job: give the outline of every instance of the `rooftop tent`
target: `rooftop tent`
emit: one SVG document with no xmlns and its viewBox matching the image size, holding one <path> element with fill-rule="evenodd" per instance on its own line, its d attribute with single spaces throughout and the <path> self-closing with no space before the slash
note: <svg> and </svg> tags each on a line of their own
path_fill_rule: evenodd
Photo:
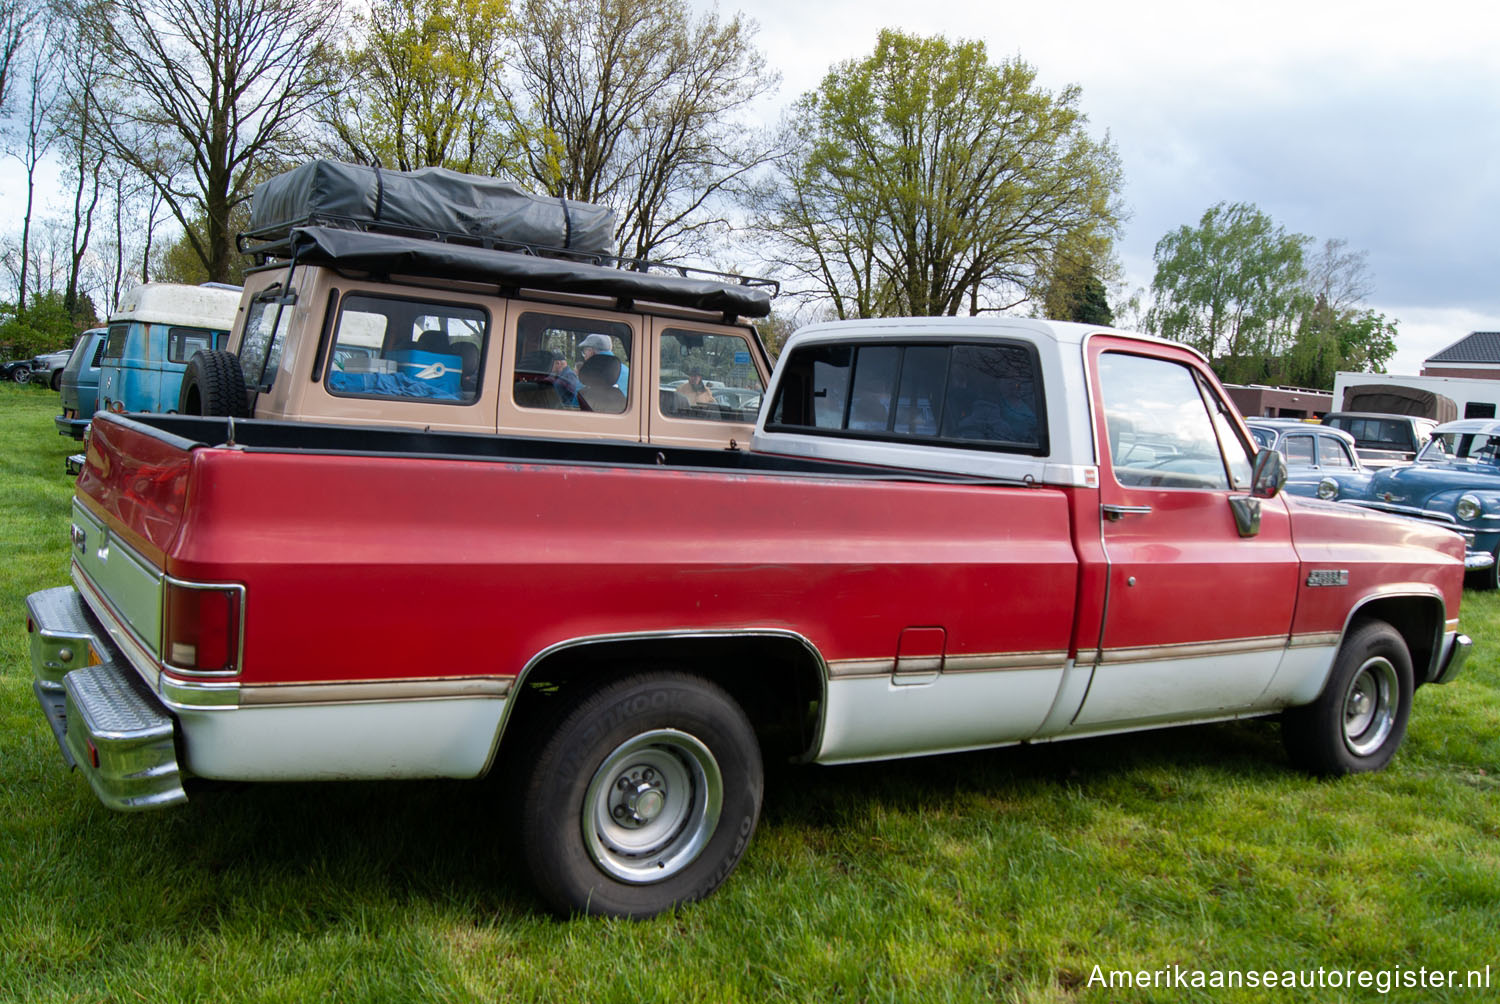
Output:
<svg viewBox="0 0 1500 1004">
<path fill-rule="evenodd" d="M 1341 410 L 1349 411 L 1418 416 L 1433 419 L 1440 423 L 1456 420 L 1458 416 L 1457 405 L 1452 399 L 1432 391 L 1391 384 L 1352 385 L 1345 389 Z"/>
<path fill-rule="evenodd" d="M 249 234 L 261 238 L 282 237 L 295 225 L 311 222 L 385 228 L 417 234 L 425 232 L 595 254 L 610 254 L 614 244 L 615 214 L 610 208 L 573 200 L 538 196 L 510 182 L 433 167 L 407 172 L 316 159 L 257 185 L 253 198 Z"/>
</svg>

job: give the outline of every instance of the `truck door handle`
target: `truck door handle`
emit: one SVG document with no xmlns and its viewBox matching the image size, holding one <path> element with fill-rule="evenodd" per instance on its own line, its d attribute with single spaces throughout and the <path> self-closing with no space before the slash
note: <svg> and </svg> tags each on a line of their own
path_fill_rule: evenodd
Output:
<svg viewBox="0 0 1500 1004">
<path fill-rule="evenodd" d="M 1150 506 L 1132 506 L 1109 504 L 1101 504 L 1101 511 L 1107 520 L 1117 521 L 1128 514 L 1149 514 L 1152 510 Z"/>
</svg>

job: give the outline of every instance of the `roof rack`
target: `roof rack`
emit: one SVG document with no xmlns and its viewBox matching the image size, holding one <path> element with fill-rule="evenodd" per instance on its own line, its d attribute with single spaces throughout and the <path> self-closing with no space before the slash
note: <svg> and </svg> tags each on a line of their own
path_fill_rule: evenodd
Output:
<svg viewBox="0 0 1500 1004">
<path fill-rule="evenodd" d="M 416 239 L 610 268 L 641 274 L 675 276 L 768 290 L 773 298 L 779 293 L 780 283 L 773 279 L 747 276 L 673 263 L 552 247 L 542 245 L 378 222 L 313 212 L 298 220 L 274 224 L 238 234 L 236 240 L 239 253 L 254 256 L 257 265 L 264 265 L 275 259 L 290 259 L 293 255 L 291 231 L 298 228 L 320 226 Z"/>
</svg>

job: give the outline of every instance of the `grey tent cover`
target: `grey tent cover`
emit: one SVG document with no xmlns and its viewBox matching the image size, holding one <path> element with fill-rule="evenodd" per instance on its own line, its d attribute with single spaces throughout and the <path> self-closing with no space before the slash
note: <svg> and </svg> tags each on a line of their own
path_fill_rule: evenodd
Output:
<svg viewBox="0 0 1500 1004">
<path fill-rule="evenodd" d="M 537 196 L 510 182 L 433 167 L 406 173 L 328 160 L 315 160 L 265 181 L 256 188 L 252 202 L 250 233 L 273 233 L 310 220 L 345 219 L 364 224 L 377 224 L 601 254 L 613 252 L 615 215 L 612 209 L 584 202 Z"/>
</svg>

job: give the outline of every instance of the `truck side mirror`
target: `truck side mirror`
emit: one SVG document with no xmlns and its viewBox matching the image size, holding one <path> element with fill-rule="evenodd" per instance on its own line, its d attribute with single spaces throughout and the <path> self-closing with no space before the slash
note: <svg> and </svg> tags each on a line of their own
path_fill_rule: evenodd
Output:
<svg viewBox="0 0 1500 1004">
<path fill-rule="evenodd" d="M 1259 450 L 1256 455 L 1252 470 L 1251 496 L 1260 499 L 1269 499 L 1274 497 L 1282 490 L 1288 475 L 1285 459 L 1279 451 L 1267 448 Z"/>
</svg>

